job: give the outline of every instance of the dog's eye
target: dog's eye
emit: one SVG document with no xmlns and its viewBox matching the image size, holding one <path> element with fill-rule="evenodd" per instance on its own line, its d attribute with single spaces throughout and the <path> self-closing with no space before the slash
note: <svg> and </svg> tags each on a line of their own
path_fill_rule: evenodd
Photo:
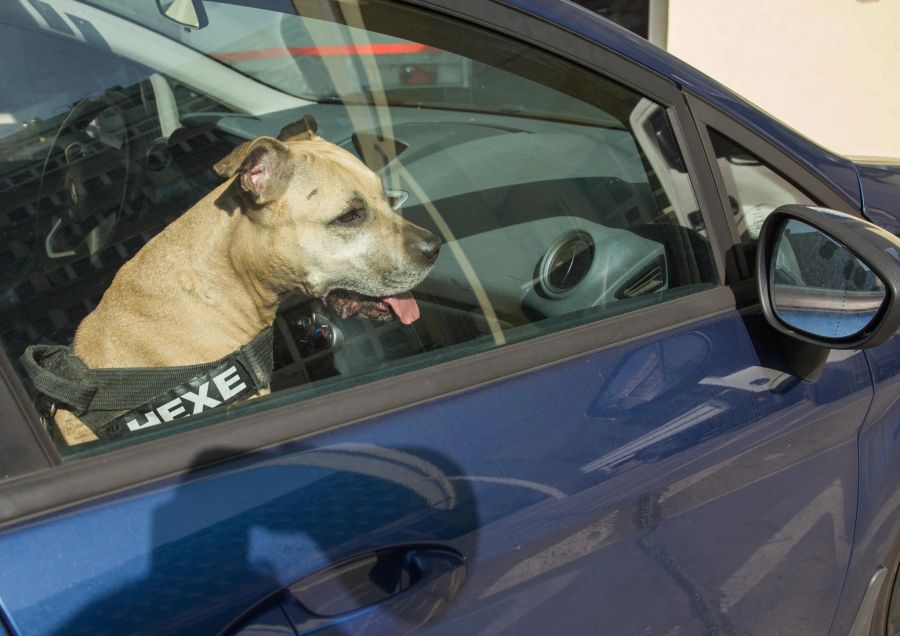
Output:
<svg viewBox="0 0 900 636">
<path fill-rule="evenodd" d="M 333 224 L 346 226 L 349 225 L 356 225 L 362 222 L 366 216 L 363 208 L 354 208 L 335 218 L 331 223 Z"/>
</svg>

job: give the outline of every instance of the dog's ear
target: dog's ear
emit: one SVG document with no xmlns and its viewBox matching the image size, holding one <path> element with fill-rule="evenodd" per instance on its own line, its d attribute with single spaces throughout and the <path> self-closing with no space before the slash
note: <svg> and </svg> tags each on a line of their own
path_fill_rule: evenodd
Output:
<svg viewBox="0 0 900 636">
<path fill-rule="evenodd" d="M 291 151 L 282 143 L 273 137 L 261 137 L 252 141 L 241 144 L 213 167 L 216 173 L 226 178 L 239 174 L 238 180 L 242 189 L 248 192 L 257 204 L 264 204 L 280 198 L 286 190 L 294 171 Z"/>
<path fill-rule="evenodd" d="M 315 137 L 318 129 L 318 124 L 311 114 L 305 114 L 302 119 L 286 126 L 279 132 L 278 139 L 283 141 L 294 140 L 298 141 L 311 139 Z"/>
</svg>

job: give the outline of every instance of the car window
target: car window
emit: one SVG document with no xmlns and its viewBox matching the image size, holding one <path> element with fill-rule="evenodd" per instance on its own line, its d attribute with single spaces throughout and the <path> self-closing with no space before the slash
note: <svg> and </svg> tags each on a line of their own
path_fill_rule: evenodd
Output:
<svg viewBox="0 0 900 636">
<path fill-rule="evenodd" d="M 0 336 L 63 455 L 71 457 L 176 432 L 277 403 L 292 402 L 543 335 L 708 288 L 717 283 L 706 232 L 667 107 L 611 80 L 523 45 L 410 8 L 375 2 L 295 3 L 297 14 L 205 1 L 208 24 L 191 30 L 164 18 L 153 3 L 56 3 L 5 3 L 0 10 L 0 37 L 4 82 L 17 87 L 0 95 L 0 254 L 3 260 Z"/>
<path fill-rule="evenodd" d="M 781 205 L 793 203 L 819 205 L 812 198 L 753 153 L 723 134 L 712 128 L 707 128 L 719 168 L 727 193 L 728 199 L 742 243 L 751 253 L 756 244 L 763 222 L 770 212 Z"/>
</svg>

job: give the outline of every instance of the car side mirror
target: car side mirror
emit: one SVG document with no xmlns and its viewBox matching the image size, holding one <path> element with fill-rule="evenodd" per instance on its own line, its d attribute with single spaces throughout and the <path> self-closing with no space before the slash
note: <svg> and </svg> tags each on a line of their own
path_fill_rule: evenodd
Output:
<svg viewBox="0 0 900 636">
<path fill-rule="evenodd" d="M 873 347 L 892 337 L 900 326 L 900 303 L 898 297 L 900 282 L 900 239 L 881 228 L 863 219 L 832 210 L 792 204 L 779 207 L 768 216 L 760 233 L 757 258 L 757 279 L 763 312 L 770 326 L 794 339 L 826 349 L 855 349 Z"/>
<path fill-rule="evenodd" d="M 200 29 L 208 25 L 208 21 L 207 15 L 203 6 L 202 0 L 156 0 L 158 9 L 162 15 L 168 19 L 188 28 Z"/>
</svg>

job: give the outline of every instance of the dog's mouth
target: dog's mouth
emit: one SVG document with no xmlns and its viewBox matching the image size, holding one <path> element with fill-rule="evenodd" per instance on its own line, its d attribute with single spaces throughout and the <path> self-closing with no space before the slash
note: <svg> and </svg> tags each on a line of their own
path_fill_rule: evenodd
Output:
<svg viewBox="0 0 900 636">
<path fill-rule="evenodd" d="M 325 296 L 325 303 L 343 319 L 349 318 L 355 315 L 362 315 L 373 320 L 388 320 L 396 316 L 403 324 L 408 325 L 412 323 L 420 317 L 420 310 L 412 294 L 408 293 L 380 298 L 367 296 L 346 289 L 334 289 Z"/>
</svg>

